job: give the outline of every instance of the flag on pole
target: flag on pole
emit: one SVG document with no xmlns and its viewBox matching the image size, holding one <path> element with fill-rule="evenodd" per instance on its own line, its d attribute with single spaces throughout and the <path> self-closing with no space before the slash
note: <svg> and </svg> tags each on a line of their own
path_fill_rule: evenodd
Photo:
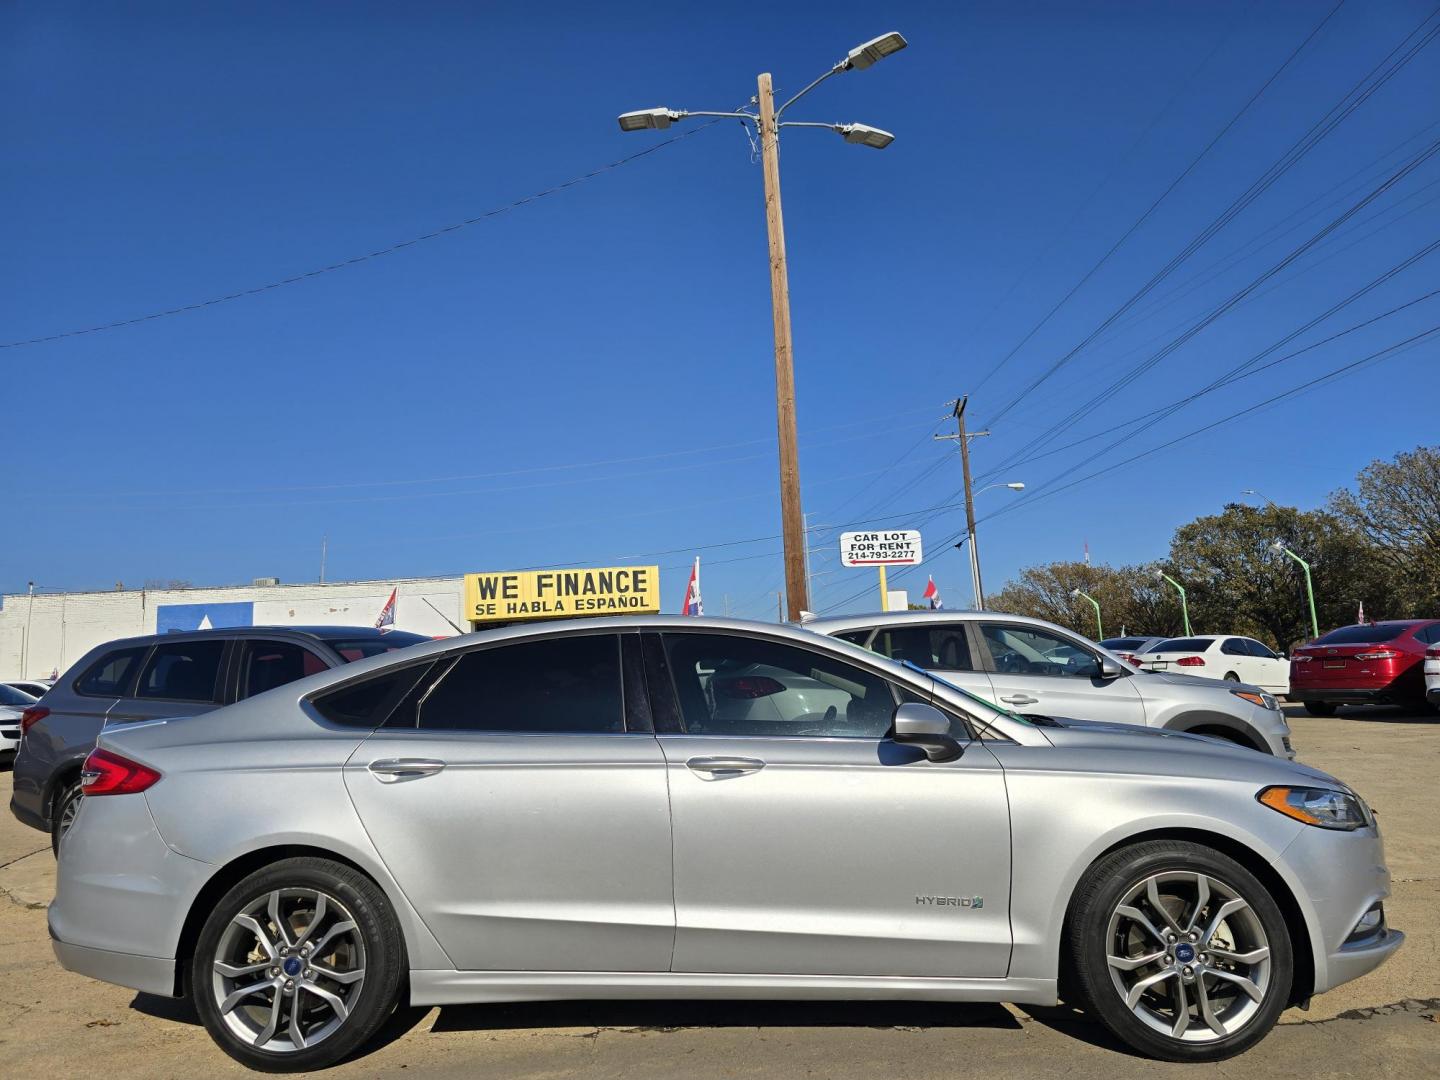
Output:
<svg viewBox="0 0 1440 1080">
<path fill-rule="evenodd" d="M 684 598 L 680 611 L 681 615 L 703 616 L 703 607 L 700 588 L 700 558 L 696 556 L 688 581 Z"/>
<path fill-rule="evenodd" d="M 374 626 L 384 632 L 394 628 L 395 620 L 398 586 L 392 590 L 389 598 L 381 610 Z"/>
<path fill-rule="evenodd" d="M 937 588 L 933 580 L 933 576 L 929 576 L 927 586 L 922 595 L 929 603 L 930 610 L 938 610 L 943 608 L 943 603 Z"/>
<path fill-rule="evenodd" d="M 1366 621 L 1363 604 L 1363 599 L 1359 601 L 1359 605 L 1357 619 L 1357 625 L 1364 625 Z"/>
</svg>

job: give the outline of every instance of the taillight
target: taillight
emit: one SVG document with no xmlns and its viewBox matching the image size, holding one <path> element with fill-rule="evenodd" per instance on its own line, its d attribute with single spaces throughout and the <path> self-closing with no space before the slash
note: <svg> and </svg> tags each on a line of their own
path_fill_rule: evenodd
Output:
<svg viewBox="0 0 1440 1080">
<path fill-rule="evenodd" d="M 1431 645 L 1426 651 L 1425 655 L 1427 659 L 1440 659 L 1440 645 Z"/>
<path fill-rule="evenodd" d="M 23 710 L 20 723 L 22 736 L 29 731 L 34 724 L 50 714 L 51 709 L 41 706 L 31 706 Z"/>
<path fill-rule="evenodd" d="M 1188 656 L 1180 658 L 1176 662 L 1177 666 L 1184 667 L 1190 667 L 1205 666 L 1205 662 L 1203 658 L 1199 656 Z"/>
<path fill-rule="evenodd" d="M 1399 651 L 1391 649 L 1381 649 L 1370 652 L 1354 654 L 1354 659 L 1364 661 L 1393 659 L 1402 655 Z"/>
<path fill-rule="evenodd" d="M 780 693 L 786 689 L 784 685 L 773 678 L 762 676 L 746 676 L 723 679 L 716 682 L 716 692 L 726 697 L 741 699 L 755 699 Z"/>
<path fill-rule="evenodd" d="M 82 767 L 81 778 L 83 794 L 87 797 L 141 793 L 152 786 L 162 777 L 159 772 L 111 752 L 98 748 L 90 753 Z"/>
</svg>

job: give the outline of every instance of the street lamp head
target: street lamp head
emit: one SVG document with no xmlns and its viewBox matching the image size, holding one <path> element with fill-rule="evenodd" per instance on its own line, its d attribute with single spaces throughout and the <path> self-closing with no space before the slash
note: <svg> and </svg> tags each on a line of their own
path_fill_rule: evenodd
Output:
<svg viewBox="0 0 1440 1080">
<path fill-rule="evenodd" d="M 1165 576 L 1163 570 L 1156 568 L 1153 572 L 1153 576 L 1157 581 L 1164 580 Z"/>
<path fill-rule="evenodd" d="M 1073 588 L 1070 592 L 1070 596 L 1073 598 L 1078 598 L 1082 596 L 1082 591 L 1078 588 Z"/>
<path fill-rule="evenodd" d="M 1012 482 L 1004 485 L 1011 490 L 1018 491 L 1024 490 L 1026 486 L 1024 482 Z"/>
<path fill-rule="evenodd" d="M 1270 544 L 1270 549 L 1276 553 L 1281 554 L 1285 554 L 1287 549 L 1284 541 L 1280 539 L 1276 539 Z"/>
<path fill-rule="evenodd" d="M 895 136 L 884 130 L 857 123 L 852 123 L 839 126 L 837 130 L 841 133 L 846 142 L 866 146 L 877 149 L 884 149 L 894 141 Z"/>
<path fill-rule="evenodd" d="M 633 131 L 647 129 L 667 129 L 672 122 L 683 118 L 686 114 L 663 107 L 634 111 L 623 114 L 617 118 L 622 131 Z"/>
<path fill-rule="evenodd" d="M 899 32 L 890 32 L 859 45 L 850 51 L 843 65 L 846 70 L 858 70 L 866 68 L 883 59 L 907 47 L 907 41 Z"/>
</svg>

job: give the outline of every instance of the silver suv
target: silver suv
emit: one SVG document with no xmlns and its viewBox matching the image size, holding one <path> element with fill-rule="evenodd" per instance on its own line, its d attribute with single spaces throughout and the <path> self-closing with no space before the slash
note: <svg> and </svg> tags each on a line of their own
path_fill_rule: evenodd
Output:
<svg viewBox="0 0 1440 1080">
<path fill-rule="evenodd" d="M 62 843 L 49 927 L 58 959 L 68 969 L 158 995 L 188 994 L 219 1047 L 251 1068 L 300 1072 L 342 1060 L 375 1034 L 403 994 L 416 1005 L 593 998 L 901 999 L 1082 1003 L 1131 1046 L 1162 1059 L 1204 1062 L 1240 1053 L 1262 1038 L 1286 1006 L 1371 971 L 1403 941 L 1384 921 L 1389 882 L 1376 820 L 1356 793 L 1323 772 L 1216 741 L 1134 727 L 1014 718 L 918 670 L 802 629 L 717 619 L 629 617 L 503 629 L 424 645 L 319 674 L 206 715 L 106 728 L 86 767 L 86 798 Z"/>
<path fill-rule="evenodd" d="M 806 629 L 840 638 L 939 674 L 947 681 L 1016 712 L 1138 725 L 1216 737 L 1282 757 L 1293 758 L 1289 726 L 1275 698 L 1257 687 L 1187 675 L 1146 672 L 1071 631 L 1041 620 L 992 612 L 911 611 L 819 619 L 805 623 Z"/>
</svg>

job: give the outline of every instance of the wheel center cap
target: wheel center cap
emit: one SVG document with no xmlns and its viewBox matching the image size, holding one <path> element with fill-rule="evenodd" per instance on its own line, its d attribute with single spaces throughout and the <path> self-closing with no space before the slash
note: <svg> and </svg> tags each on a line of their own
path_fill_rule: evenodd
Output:
<svg viewBox="0 0 1440 1080">
<path fill-rule="evenodd" d="M 285 974 L 290 977 L 295 977 L 299 975 L 302 969 L 302 962 L 297 958 L 292 956 L 285 959 L 282 966 Z"/>
<path fill-rule="evenodd" d="M 1196 951 L 1193 945 L 1186 943 L 1180 943 L 1175 946 L 1174 952 L 1177 961 L 1182 964 L 1191 964 L 1195 959 L 1196 955 Z"/>
</svg>

